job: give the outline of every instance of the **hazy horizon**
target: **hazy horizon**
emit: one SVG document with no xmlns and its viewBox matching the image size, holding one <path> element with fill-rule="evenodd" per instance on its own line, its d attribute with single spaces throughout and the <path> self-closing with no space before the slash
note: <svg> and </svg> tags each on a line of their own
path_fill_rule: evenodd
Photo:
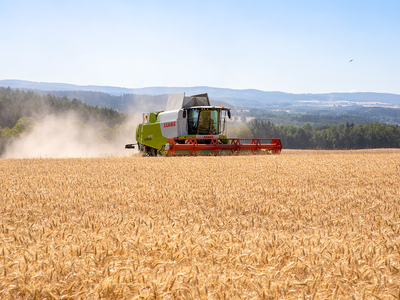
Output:
<svg viewBox="0 0 400 300">
<path fill-rule="evenodd" d="M 341 94 L 364 93 L 389 94 L 400 95 L 400 93 L 375 92 L 371 91 L 370 92 L 360 91 L 347 91 L 341 92 L 336 91 L 315 93 L 308 92 L 300 93 L 292 93 L 283 91 L 273 90 L 268 91 L 264 90 L 248 88 L 239 89 L 219 87 L 215 86 L 189 86 L 185 87 L 175 86 L 158 86 L 132 87 L 117 86 L 101 85 L 93 85 L 75 84 L 60 82 L 34 81 L 19 79 L 0 79 L 0 84 L 4 81 L 17 81 L 21 83 L 26 82 L 30 84 L 47 84 L 56 86 L 57 85 L 62 85 L 74 87 L 81 87 L 85 89 L 70 89 L 70 91 L 85 91 L 102 92 L 102 89 L 96 89 L 92 90 L 87 88 L 95 87 L 102 88 L 133 90 L 132 91 L 138 90 L 155 89 L 180 89 L 201 88 L 203 87 L 212 89 L 221 90 L 225 90 L 244 91 L 251 90 L 263 92 L 280 93 L 297 95 L 304 94 L 316 95 L 319 94 Z M 30 89 L 30 87 L 22 86 L 10 87 L 13 88 L 17 88 Z M 42 91 L 51 91 L 51 89 L 42 89 Z M 5 85 L 0 85 L 0 86 L 9 87 Z"/>
</svg>

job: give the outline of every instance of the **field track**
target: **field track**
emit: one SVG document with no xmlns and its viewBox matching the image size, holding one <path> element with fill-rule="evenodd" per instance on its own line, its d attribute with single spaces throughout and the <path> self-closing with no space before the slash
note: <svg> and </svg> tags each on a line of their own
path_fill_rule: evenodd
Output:
<svg viewBox="0 0 400 300">
<path fill-rule="evenodd" d="M 351 151 L 314 151 L 284 150 L 281 155 L 202 157 L 141 157 L 70 159 L 0 159 L 0 299 L 262 299 L 400 299 L 400 149 Z"/>
</svg>

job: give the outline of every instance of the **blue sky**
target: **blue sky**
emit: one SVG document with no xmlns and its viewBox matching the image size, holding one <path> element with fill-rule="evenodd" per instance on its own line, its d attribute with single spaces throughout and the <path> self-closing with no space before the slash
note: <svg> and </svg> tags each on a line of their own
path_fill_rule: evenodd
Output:
<svg viewBox="0 0 400 300">
<path fill-rule="evenodd" d="M 306 1 L 251 1 L 120 1 L 38 1 L 0 0 L 0 79 L 17 79 L 46 82 L 57 82 L 84 85 L 103 85 L 133 88 L 157 86 L 207 86 L 240 89 L 254 88 L 266 91 L 280 91 L 294 93 L 361 92 L 382 92 L 400 94 L 400 0 L 386 1 Z"/>
</svg>

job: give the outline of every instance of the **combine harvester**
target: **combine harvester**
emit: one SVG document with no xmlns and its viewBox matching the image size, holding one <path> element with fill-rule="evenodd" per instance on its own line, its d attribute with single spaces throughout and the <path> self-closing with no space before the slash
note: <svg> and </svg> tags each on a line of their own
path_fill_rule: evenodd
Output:
<svg viewBox="0 0 400 300">
<path fill-rule="evenodd" d="M 247 139 L 229 138 L 224 134 L 226 130 L 226 117 L 231 118 L 230 109 L 223 106 L 211 106 L 209 100 L 207 93 L 186 97 L 184 93 L 169 96 L 166 111 L 161 111 L 143 114 L 143 122 L 136 127 L 136 138 L 138 150 L 149 156 L 155 156 L 159 154 L 171 156 L 176 155 L 218 155 L 223 153 L 228 154 L 237 154 L 245 150 L 245 151 L 256 154 L 264 150 L 270 150 L 271 153 L 280 153 L 282 149 L 282 145 L 280 139 Z M 135 148 L 135 144 L 129 144 L 124 147 L 130 149 Z"/>
</svg>

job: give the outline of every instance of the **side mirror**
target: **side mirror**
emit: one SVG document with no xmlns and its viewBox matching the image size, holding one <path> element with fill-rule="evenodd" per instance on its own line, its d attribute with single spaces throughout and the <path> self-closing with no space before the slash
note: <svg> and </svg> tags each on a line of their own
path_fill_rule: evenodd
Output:
<svg viewBox="0 0 400 300">
<path fill-rule="evenodd" d="M 231 119 L 231 113 L 229 109 L 228 112 L 227 110 L 229 119 Z"/>
<path fill-rule="evenodd" d="M 183 118 L 186 118 L 186 110 L 184 110 L 183 113 Z"/>
</svg>

